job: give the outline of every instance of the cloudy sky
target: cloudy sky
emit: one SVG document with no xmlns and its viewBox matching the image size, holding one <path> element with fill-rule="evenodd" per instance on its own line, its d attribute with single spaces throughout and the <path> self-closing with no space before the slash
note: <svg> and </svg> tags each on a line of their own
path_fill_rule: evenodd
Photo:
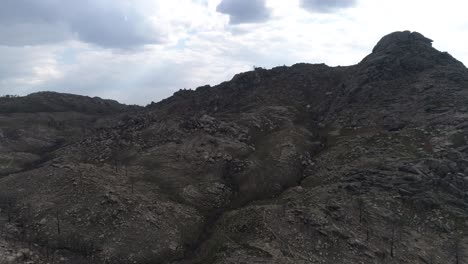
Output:
<svg viewBox="0 0 468 264">
<path fill-rule="evenodd" d="M 142 105 L 168 97 L 179 89 L 196 87 L 207 84 L 214 85 L 230 79 L 236 73 L 250 70 L 255 66 L 269 68 L 280 65 L 291 65 L 298 62 L 325 63 L 332 66 L 355 64 L 363 58 L 383 35 L 400 30 L 418 31 L 435 41 L 434 46 L 440 50 L 447 51 L 466 64 L 468 63 L 468 20 L 466 13 L 468 6 L 465 0 L 378 0 L 154 0 L 0 0 L 0 95 L 9 94 L 23 95 L 37 91 L 49 90 L 115 99 L 125 103 Z"/>
</svg>

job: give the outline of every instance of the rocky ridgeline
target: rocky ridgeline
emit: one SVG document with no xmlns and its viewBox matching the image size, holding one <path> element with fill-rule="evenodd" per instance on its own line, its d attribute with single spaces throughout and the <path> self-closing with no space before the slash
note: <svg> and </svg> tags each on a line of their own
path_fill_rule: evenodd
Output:
<svg viewBox="0 0 468 264">
<path fill-rule="evenodd" d="M 1 216 L 12 218 L 0 241 L 0 249 L 10 261 L 28 261 L 32 263 L 242 263 L 463 263 L 468 261 L 468 106 L 468 70 L 449 54 L 433 49 L 431 40 L 418 33 L 406 31 L 393 33 L 382 38 L 370 54 L 355 66 L 329 67 L 323 64 L 300 64 L 268 70 L 260 68 L 236 75 L 232 80 L 213 87 L 205 86 L 192 90 L 181 90 L 169 98 L 141 109 L 116 105 L 107 101 L 93 101 L 91 111 L 60 108 L 61 114 L 46 108 L 40 115 L 34 111 L 27 114 L 41 117 L 33 135 L 26 133 L 29 124 L 17 127 L 20 116 L 2 115 L 0 150 L 15 150 L 18 159 L 0 158 L 0 200 Z M 81 129 L 81 124 L 93 124 L 91 129 Z M 42 119 L 60 124 L 52 127 Z"/>
</svg>

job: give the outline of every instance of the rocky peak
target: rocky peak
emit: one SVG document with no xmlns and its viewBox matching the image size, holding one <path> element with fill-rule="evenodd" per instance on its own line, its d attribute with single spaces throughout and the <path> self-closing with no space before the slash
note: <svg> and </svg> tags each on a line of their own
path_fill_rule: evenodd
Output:
<svg viewBox="0 0 468 264">
<path fill-rule="evenodd" d="M 398 48 L 419 46 L 428 47 L 432 47 L 432 40 L 428 38 L 417 32 L 403 31 L 398 31 L 400 32 L 395 32 L 387 35 L 382 38 L 373 49 L 373 53 L 384 52 L 390 52 Z"/>
<path fill-rule="evenodd" d="M 465 67 L 448 53 L 439 51 L 432 46 L 432 40 L 417 32 L 402 31 L 392 33 L 383 37 L 377 44 L 370 55 L 363 59 L 359 65 L 362 71 L 360 76 L 361 84 L 371 80 L 388 80 L 397 78 L 406 75 L 419 72 L 439 66 L 449 66 L 457 69 L 457 71 L 465 71 Z"/>
</svg>

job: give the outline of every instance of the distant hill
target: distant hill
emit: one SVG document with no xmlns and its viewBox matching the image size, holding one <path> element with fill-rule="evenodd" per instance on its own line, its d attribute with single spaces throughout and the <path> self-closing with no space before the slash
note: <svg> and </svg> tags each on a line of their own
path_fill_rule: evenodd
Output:
<svg viewBox="0 0 468 264">
<path fill-rule="evenodd" d="M 92 97 L 52 92 L 38 92 L 26 96 L 18 97 L 0 97 L 0 113 L 26 113 L 49 112 L 76 112 L 85 113 L 104 114 L 122 112 L 131 108 L 138 108 L 134 106 L 127 106 L 119 103 L 113 100 L 106 100 L 98 97 L 90 98 Z"/>
<path fill-rule="evenodd" d="M 9 96 L 0 97 L 0 176 L 32 168 L 47 159 L 48 153 L 89 135 L 94 130 L 115 125 L 113 119 L 119 116 L 137 112 L 144 107 L 124 105 L 112 100 L 106 100 L 96 97 L 92 98 L 84 96 L 51 92 L 40 92 L 21 97 Z"/>
</svg>

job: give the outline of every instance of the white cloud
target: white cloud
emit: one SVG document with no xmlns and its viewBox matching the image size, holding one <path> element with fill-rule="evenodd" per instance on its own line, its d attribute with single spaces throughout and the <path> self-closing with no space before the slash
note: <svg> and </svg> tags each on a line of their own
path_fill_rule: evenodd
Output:
<svg viewBox="0 0 468 264">
<path fill-rule="evenodd" d="M 43 84 L 61 76 L 56 59 L 56 53 L 63 49 L 60 47 L 38 46 L 32 47 L 10 47 L 0 46 L 0 57 L 2 61 L 0 65 L 0 94 L 26 94 L 37 90 L 37 85 Z"/>
</svg>

